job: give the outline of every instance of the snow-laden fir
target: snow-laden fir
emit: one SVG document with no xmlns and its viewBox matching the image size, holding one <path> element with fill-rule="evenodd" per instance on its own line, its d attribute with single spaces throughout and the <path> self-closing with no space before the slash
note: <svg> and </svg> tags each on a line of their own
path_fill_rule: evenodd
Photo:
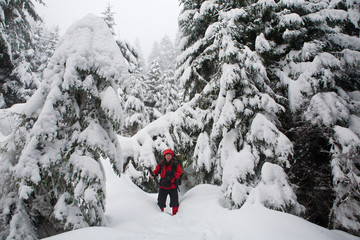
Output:
<svg viewBox="0 0 360 240">
<path fill-rule="evenodd" d="M 178 58 L 177 76 L 184 85 L 186 97 L 190 99 L 191 115 L 200 115 L 201 124 L 183 120 L 191 123 L 188 135 L 191 140 L 180 145 L 193 144 L 196 155 L 184 151 L 194 168 L 203 172 L 202 182 L 221 184 L 224 192 L 234 206 L 241 206 L 254 189 L 262 185 L 264 164 L 269 162 L 282 167 L 297 198 L 287 198 L 293 194 L 280 194 L 282 200 L 275 202 L 269 201 L 268 207 L 304 215 L 307 219 L 330 228 L 343 228 L 357 233 L 360 229 L 358 212 L 359 180 L 359 146 L 356 138 L 346 141 L 339 137 L 338 129 L 354 130 L 359 114 L 359 102 L 357 98 L 359 86 L 359 24 L 353 21 L 353 9 L 358 9 L 359 1 L 349 1 L 344 4 L 340 1 L 329 2 L 325 1 L 260 1 L 245 3 L 215 0 L 211 1 L 183 1 L 183 10 L 179 18 L 181 36 L 180 45 L 181 52 Z M 175 123 L 171 129 L 180 128 L 186 132 L 184 125 Z M 173 139 L 180 152 L 178 139 L 174 132 Z M 224 151 L 232 143 L 234 147 L 232 152 Z M 350 141 L 352 151 L 344 143 Z M 238 152 L 242 158 L 231 156 Z M 282 174 L 278 174 L 280 184 Z M 279 207 L 283 203 L 287 209 Z M 233 141 L 226 140 L 229 135 Z M 209 161 L 204 163 L 205 155 Z M 338 175 L 344 176 L 339 180 Z"/>
<path fill-rule="evenodd" d="M 0 4 L 0 87 L 0 108 L 7 108 L 17 103 L 24 102 L 30 98 L 30 97 L 38 87 L 42 77 L 42 73 L 53 53 L 59 39 L 59 28 L 48 29 L 41 20 L 32 2 L 25 0 L 26 4 L 20 4 L 16 1 L 1 1 Z"/>
<path fill-rule="evenodd" d="M 116 133 L 119 129 L 122 117 L 121 105 L 115 82 L 127 68 L 124 58 L 108 27 L 102 19 L 93 15 L 89 15 L 71 26 L 63 38 L 44 72 L 44 77 L 40 87 L 26 104 L 16 106 L 1 113 L 11 116 L 14 121 L 2 126 L 16 129 L 1 143 L 1 166 L 3 191 L 1 195 L 1 238 L 14 239 L 34 239 L 68 229 L 103 225 L 107 223 L 104 215 L 105 205 L 105 177 L 100 159 L 101 156 L 109 159 L 118 173 L 122 172 L 121 152 Z"/>
<path fill-rule="evenodd" d="M 0 238 L 11 239 L 35 239 L 82 227 L 107 225 L 107 228 L 92 228 L 59 235 L 59 238 L 89 238 L 102 233 L 110 239 L 123 233 L 125 238 L 175 238 L 236 239 L 240 237 L 251 239 L 277 238 L 282 239 L 357 239 L 342 232 L 330 231 L 285 213 L 297 215 L 329 229 L 341 229 L 357 235 L 360 229 L 359 213 L 360 97 L 359 87 L 360 49 L 358 17 L 355 13 L 360 1 L 340 1 L 264 0 L 252 2 L 213 0 L 180 0 L 183 9 L 179 17 L 180 37 L 176 71 L 163 71 L 155 58 L 148 75 L 144 74 L 137 51 L 126 42 L 114 39 L 113 32 L 101 18 L 90 15 L 74 24 L 65 34 L 42 76 L 41 86 L 27 102 L 1 111 L 1 155 Z M 170 148 L 182 154 L 185 173 L 181 203 L 179 215 L 172 217 L 160 212 L 156 205 L 156 195 L 144 193 L 157 191 L 154 182 L 150 181 L 147 168 L 154 168 L 165 148 Z M 105 183 L 108 184 L 108 207 L 105 213 Z M 124 173 L 121 179 L 115 178 L 110 170 L 110 163 L 117 175 Z M 182 96 L 186 101 L 179 105 L 177 97 Z M 174 87 L 172 83 L 181 83 L 182 90 Z M 164 226 L 171 222 L 170 234 Z M 107 173 L 105 174 L 101 159 L 105 161 Z"/>
</svg>

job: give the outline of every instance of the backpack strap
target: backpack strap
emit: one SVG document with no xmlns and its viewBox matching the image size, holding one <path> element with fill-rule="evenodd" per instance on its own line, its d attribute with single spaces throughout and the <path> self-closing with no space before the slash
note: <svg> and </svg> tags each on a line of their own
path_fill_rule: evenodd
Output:
<svg viewBox="0 0 360 240">
<path fill-rule="evenodd" d="M 175 173 L 176 170 L 178 165 L 178 161 L 177 160 L 173 160 L 172 164 L 171 165 L 171 171 L 173 171 Z M 163 161 L 162 161 L 159 163 L 160 173 L 159 173 L 160 175 L 163 168 L 165 165 Z"/>
</svg>

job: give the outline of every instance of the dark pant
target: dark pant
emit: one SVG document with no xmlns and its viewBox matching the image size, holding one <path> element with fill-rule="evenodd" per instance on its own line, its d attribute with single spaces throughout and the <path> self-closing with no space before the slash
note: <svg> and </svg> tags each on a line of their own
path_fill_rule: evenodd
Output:
<svg viewBox="0 0 360 240">
<path fill-rule="evenodd" d="M 175 207 L 179 206 L 178 197 L 178 193 L 176 188 L 172 189 L 167 189 L 159 188 L 158 201 L 158 203 L 157 203 L 160 208 L 165 208 L 166 206 L 166 201 L 167 195 L 170 195 L 170 207 Z"/>
</svg>

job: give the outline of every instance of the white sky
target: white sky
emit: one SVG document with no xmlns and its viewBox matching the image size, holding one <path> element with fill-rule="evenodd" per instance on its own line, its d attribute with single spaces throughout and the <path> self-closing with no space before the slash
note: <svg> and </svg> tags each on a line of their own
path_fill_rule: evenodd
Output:
<svg viewBox="0 0 360 240">
<path fill-rule="evenodd" d="M 48 26 L 58 25 L 61 30 L 61 34 L 65 33 L 69 26 L 89 13 L 93 13 L 100 16 L 105 9 L 108 3 L 113 6 L 113 10 L 115 13 L 115 23 L 118 24 L 114 27 L 116 34 L 120 33 L 120 38 L 125 39 L 134 45 L 136 39 L 138 39 L 145 58 L 146 60 L 155 41 L 160 42 L 163 36 L 168 35 L 174 41 L 176 36 L 178 27 L 177 20 L 180 11 L 179 0 L 44 0 L 46 7 L 36 4 L 39 15 L 43 17 Z"/>
</svg>

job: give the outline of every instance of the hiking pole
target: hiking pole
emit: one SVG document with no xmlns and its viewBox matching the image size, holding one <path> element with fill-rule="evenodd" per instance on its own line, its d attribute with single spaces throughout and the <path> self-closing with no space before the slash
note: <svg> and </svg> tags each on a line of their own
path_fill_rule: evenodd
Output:
<svg viewBox="0 0 360 240">
<path fill-rule="evenodd" d="M 152 177 L 153 175 L 153 179 L 158 187 L 159 187 L 159 183 L 156 177 L 153 173 L 151 167 L 146 167 L 146 168 L 150 174 Z"/>
</svg>

